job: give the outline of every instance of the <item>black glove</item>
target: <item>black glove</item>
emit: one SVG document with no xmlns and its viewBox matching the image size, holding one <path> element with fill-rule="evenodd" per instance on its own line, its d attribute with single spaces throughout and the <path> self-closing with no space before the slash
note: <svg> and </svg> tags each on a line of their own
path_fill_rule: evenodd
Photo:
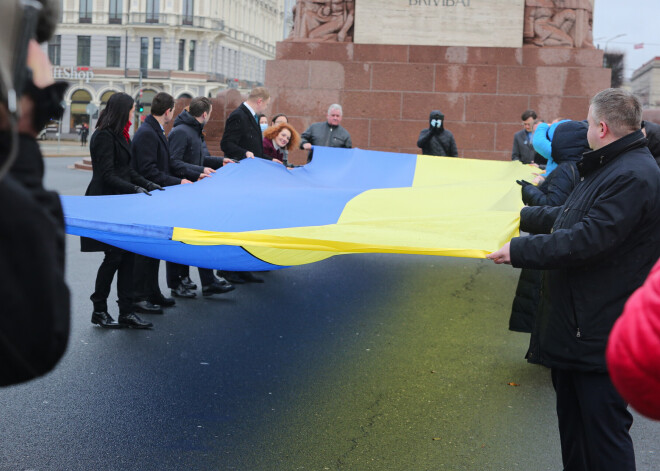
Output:
<svg viewBox="0 0 660 471">
<path fill-rule="evenodd" d="M 517 183 L 523 187 L 530 185 L 532 185 L 531 183 L 524 180 L 516 180 L 516 184 Z"/>
<path fill-rule="evenodd" d="M 148 191 L 152 191 L 157 190 L 163 191 L 164 189 L 163 187 L 153 182 L 150 182 L 146 187 Z"/>
<path fill-rule="evenodd" d="M 151 196 L 151 193 L 144 188 L 139 186 L 135 186 L 134 189 L 135 193 L 143 193 L 149 196 Z"/>
</svg>

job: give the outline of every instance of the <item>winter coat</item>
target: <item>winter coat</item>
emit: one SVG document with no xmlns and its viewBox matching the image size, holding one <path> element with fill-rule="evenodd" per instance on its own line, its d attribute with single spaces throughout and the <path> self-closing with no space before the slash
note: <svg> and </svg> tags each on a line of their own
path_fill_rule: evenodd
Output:
<svg viewBox="0 0 660 471">
<path fill-rule="evenodd" d="M 286 165 L 287 163 L 287 156 L 281 148 L 276 148 L 272 140 L 267 138 L 263 138 L 264 158 L 273 159 L 277 159 L 281 161 Z"/>
<path fill-rule="evenodd" d="M 558 125 L 553 135 L 551 143 L 551 155 L 557 166 L 538 187 L 533 185 L 522 186 L 522 198 L 524 203 L 530 206 L 558 206 L 564 203 L 578 180 L 577 162 L 581 159 L 583 153 L 589 151 L 589 146 L 587 138 L 588 123 L 581 121 L 567 121 Z"/>
<path fill-rule="evenodd" d="M 626 303 L 623 313 L 616 322 L 609 337 L 606 355 L 609 373 L 613 383 L 625 400 L 641 413 L 653 419 L 660 420 L 660 262 L 655 265 L 643 286 L 636 291 Z"/>
<path fill-rule="evenodd" d="M 139 174 L 151 181 L 163 186 L 169 186 L 176 185 L 181 183 L 181 179 L 172 176 L 170 166 L 170 150 L 168 141 L 158 121 L 150 114 L 145 119 L 144 123 L 139 128 L 132 139 L 131 150 L 132 156 L 131 165 Z"/>
<path fill-rule="evenodd" d="M 423 155 L 458 157 L 458 151 L 453 134 L 444 128 L 444 114 L 437 110 L 433 110 L 430 114 L 429 119 L 429 128 L 425 129 L 421 131 L 417 142 L 417 147 L 421 148 Z M 440 119 L 442 123 L 440 128 L 431 126 L 431 121 L 435 119 Z"/>
<path fill-rule="evenodd" d="M 607 338 L 628 297 L 642 284 L 652 265 L 660 256 L 660 170 L 646 147 L 646 142 L 640 129 L 598 150 L 585 153 L 578 167 L 581 179 L 562 207 L 525 207 L 521 213 L 521 230 L 537 234 L 513 239 L 510 244 L 511 263 L 515 267 L 525 267 L 545 270 L 539 313 L 527 355 L 528 361 L 562 369 L 606 373 L 605 350 Z"/>
<path fill-rule="evenodd" d="M 572 190 L 578 182 L 579 176 L 576 163 L 581 159 L 583 153 L 589 151 L 589 147 L 587 139 L 587 124 L 583 122 L 571 121 L 565 121 L 557 126 L 552 133 L 552 141 L 548 140 L 548 157 L 556 159 L 559 164 L 539 187 L 530 184 L 522 187 L 522 199 L 529 206 L 559 206 L 563 204 Z M 514 299 L 509 324 L 509 330 L 521 332 L 532 332 L 540 299 L 539 293 L 541 288 L 542 272 L 528 268 L 522 268 Z"/>
<path fill-rule="evenodd" d="M 254 114 L 252 114 L 245 104 L 242 104 L 230 114 L 225 124 L 225 129 L 221 141 L 221 148 L 224 153 L 225 157 L 240 160 L 246 158 L 246 152 L 252 152 L 255 157 L 262 157 L 263 153 L 262 138 L 262 132 Z"/>
<path fill-rule="evenodd" d="M 301 136 L 300 148 L 302 149 L 305 143 L 309 143 L 315 146 L 320 146 L 342 148 L 352 148 L 352 143 L 350 135 L 347 130 L 340 125 L 336 126 L 332 126 L 325 121 L 321 122 L 313 123 Z"/>
<path fill-rule="evenodd" d="M 649 121 L 644 121 L 642 127 L 646 130 L 647 146 L 654 157 L 660 167 L 660 125 Z"/>
<path fill-rule="evenodd" d="M 215 169 L 222 167 L 223 159 L 218 157 L 212 157 L 209 152 L 203 134 L 203 125 L 194 117 L 184 110 L 175 119 L 173 127 L 168 136 L 171 156 L 170 165 L 173 174 L 180 178 L 185 178 L 192 181 L 197 181 L 201 173 L 203 173 L 205 167 L 209 167 Z"/>
<path fill-rule="evenodd" d="M 0 298 L 2 302 L 0 324 L 0 387 L 27 381 L 48 372 L 54 367 L 65 352 L 69 335 L 70 315 L 70 293 L 65 281 L 65 231 L 62 208 L 58 194 L 43 187 L 44 164 L 39 145 L 33 137 L 21 134 L 18 138 L 17 157 L 8 173 L 0 179 L 0 200 L 5 208 L 0 214 Z M 0 135 L 0 162 L 4 162 L 10 152 L 12 137 L 5 130 Z"/>
<path fill-rule="evenodd" d="M 93 171 L 92 179 L 84 195 L 90 196 L 128 194 L 136 192 L 136 187 L 149 188 L 152 183 L 137 173 L 131 166 L 131 147 L 123 135 L 116 134 L 107 128 L 96 130 L 90 139 L 90 153 Z M 107 250 L 109 246 L 93 239 L 81 237 L 81 250 L 84 252 L 103 251 Z"/>
</svg>

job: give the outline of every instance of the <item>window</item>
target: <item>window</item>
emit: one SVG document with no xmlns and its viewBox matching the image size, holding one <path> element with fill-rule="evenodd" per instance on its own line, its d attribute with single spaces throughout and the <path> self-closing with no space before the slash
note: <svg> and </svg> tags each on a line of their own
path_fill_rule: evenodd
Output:
<svg viewBox="0 0 660 471">
<path fill-rule="evenodd" d="M 153 38 L 153 42 L 152 63 L 152 68 L 155 69 L 160 69 L 161 44 L 161 38 Z"/>
<path fill-rule="evenodd" d="M 54 65 L 60 65 L 61 61 L 61 35 L 54 35 L 48 43 L 48 55 L 50 62 Z"/>
<path fill-rule="evenodd" d="M 184 70 L 184 65 L 185 45 L 185 41 L 186 40 L 183 39 L 179 40 L 179 47 L 178 66 L 178 70 Z"/>
<path fill-rule="evenodd" d="M 195 67 L 195 56 L 196 40 L 190 40 L 189 43 L 189 54 L 188 69 L 189 71 L 193 71 Z"/>
<path fill-rule="evenodd" d="M 146 19 L 146 23 L 159 23 L 159 0 L 147 0 Z"/>
<path fill-rule="evenodd" d="M 193 25 L 193 20 L 194 0 L 183 0 L 183 1 L 182 24 L 187 25 Z"/>
<path fill-rule="evenodd" d="M 111 37 L 107 37 L 107 46 L 106 67 L 120 67 L 121 37 L 117 37 L 113 36 Z"/>
<path fill-rule="evenodd" d="M 140 37 L 140 68 L 142 72 L 142 77 L 146 76 L 146 72 L 148 68 L 148 56 L 149 42 L 149 38 L 145 37 Z"/>
<path fill-rule="evenodd" d="M 92 0 L 79 0 L 79 23 L 92 23 Z"/>
<path fill-rule="evenodd" d="M 110 0 L 109 15 L 109 23 L 114 24 L 122 24 L 122 6 L 123 0 Z"/>
<path fill-rule="evenodd" d="M 77 66 L 90 66 L 91 36 L 77 36 Z"/>
</svg>

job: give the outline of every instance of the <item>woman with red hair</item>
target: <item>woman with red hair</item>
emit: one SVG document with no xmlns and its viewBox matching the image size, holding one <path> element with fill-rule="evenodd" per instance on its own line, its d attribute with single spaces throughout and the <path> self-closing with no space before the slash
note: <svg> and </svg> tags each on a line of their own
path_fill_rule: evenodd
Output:
<svg viewBox="0 0 660 471">
<path fill-rule="evenodd" d="M 294 166 L 288 163 L 288 153 L 291 148 L 296 148 L 300 140 L 300 136 L 294 128 L 287 123 L 281 123 L 265 129 L 263 140 L 264 158 L 269 159 L 275 162 L 281 163 L 288 167 Z"/>
</svg>

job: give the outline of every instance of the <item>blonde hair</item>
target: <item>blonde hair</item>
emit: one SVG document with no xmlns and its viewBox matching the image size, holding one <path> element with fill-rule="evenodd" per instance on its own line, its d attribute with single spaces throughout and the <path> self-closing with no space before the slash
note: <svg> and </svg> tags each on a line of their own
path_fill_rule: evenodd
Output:
<svg viewBox="0 0 660 471">
<path fill-rule="evenodd" d="M 257 87 L 252 89 L 248 97 L 249 100 L 256 100 L 260 98 L 264 100 L 266 100 L 270 98 L 270 94 L 268 90 L 264 87 Z"/>
</svg>

